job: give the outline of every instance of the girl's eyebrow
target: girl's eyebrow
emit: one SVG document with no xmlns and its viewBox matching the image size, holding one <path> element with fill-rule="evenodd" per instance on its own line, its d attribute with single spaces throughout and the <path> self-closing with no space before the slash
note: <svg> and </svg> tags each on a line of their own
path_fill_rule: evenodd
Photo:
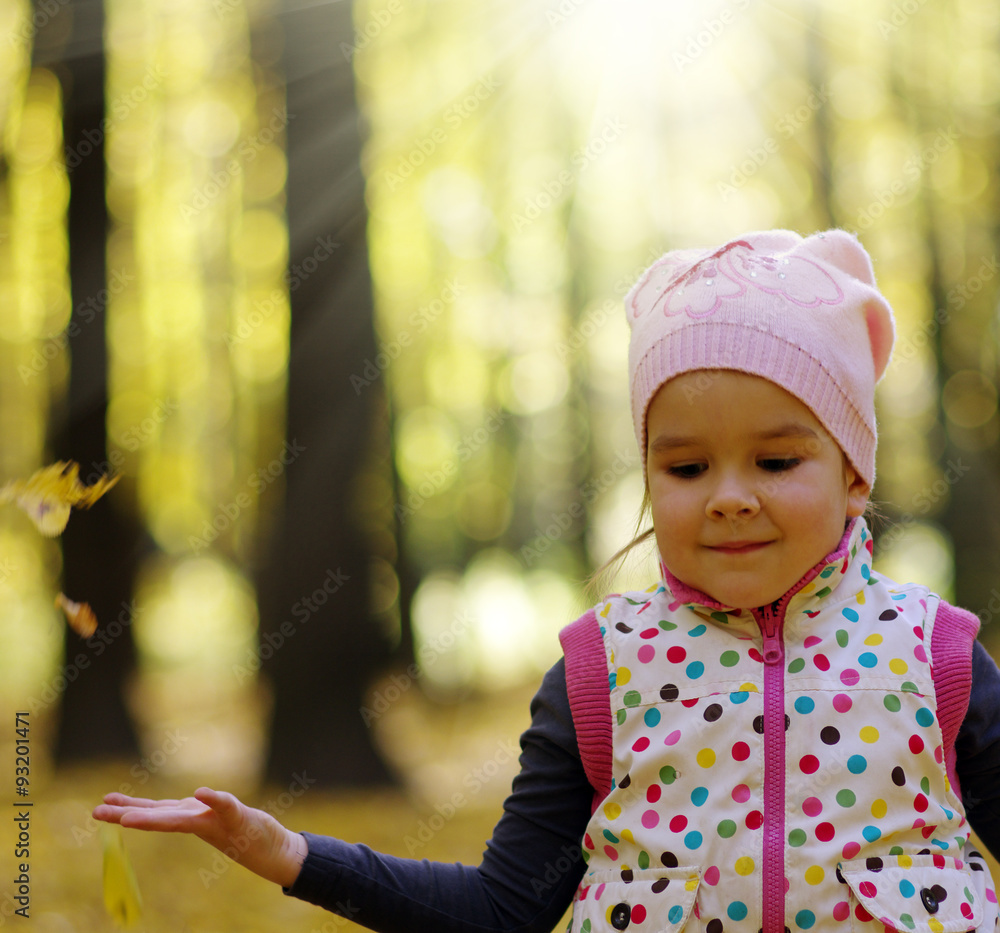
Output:
<svg viewBox="0 0 1000 933">
<path fill-rule="evenodd" d="M 805 438 L 818 439 L 819 435 L 814 429 L 803 423 L 792 421 L 749 435 L 751 439 L 756 441 L 789 438 Z M 658 453 L 672 449 L 696 446 L 703 441 L 703 437 L 662 434 L 649 443 L 649 452 Z"/>
</svg>

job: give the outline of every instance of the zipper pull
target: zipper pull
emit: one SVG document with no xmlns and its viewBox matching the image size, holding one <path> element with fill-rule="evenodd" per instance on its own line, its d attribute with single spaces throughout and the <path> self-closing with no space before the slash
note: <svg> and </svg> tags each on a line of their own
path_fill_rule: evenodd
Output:
<svg viewBox="0 0 1000 933">
<path fill-rule="evenodd" d="M 782 641 L 778 634 L 765 634 L 763 640 L 763 659 L 766 664 L 778 664 L 782 662 L 784 655 Z"/>
</svg>

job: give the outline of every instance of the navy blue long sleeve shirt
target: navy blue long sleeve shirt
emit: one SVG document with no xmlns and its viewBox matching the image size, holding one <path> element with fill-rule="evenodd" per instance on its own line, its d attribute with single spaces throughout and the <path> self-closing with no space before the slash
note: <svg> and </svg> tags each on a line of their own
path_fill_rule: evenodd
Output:
<svg viewBox="0 0 1000 933">
<path fill-rule="evenodd" d="M 479 867 L 417 860 L 378 854 L 366 846 L 303 832 L 310 849 L 296 881 L 286 892 L 383 933 L 433 929 L 437 933 L 547 933 L 561 919 L 585 870 L 579 847 L 589 819 L 594 792 L 582 766 L 567 694 L 563 659 L 550 668 L 531 704 L 532 723 L 521 738 L 520 770 Z M 972 657 L 972 685 L 969 708 L 956 741 L 957 770 L 968 819 L 985 846 L 996 855 L 1000 851 L 1000 671 L 977 641 Z"/>
</svg>

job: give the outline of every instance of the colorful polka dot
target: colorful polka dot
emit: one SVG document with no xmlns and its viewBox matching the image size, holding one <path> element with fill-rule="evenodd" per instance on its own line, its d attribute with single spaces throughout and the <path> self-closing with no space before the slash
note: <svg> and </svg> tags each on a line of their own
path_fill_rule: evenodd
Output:
<svg viewBox="0 0 1000 933">
<path fill-rule="evenodd" d="M 710 748 L 703 748 L 697 753 L 696 758 L 697 764 L 703 768 L 710 768 L 716 763 L 716 753 Z"/>
<path fill-rule="evenodd" d="M 755 864 L 754 859 L 748 856 L 738 858 L 735 864 L 735 869 L 736 873 L 742 876 L 746 876 L 752 874 L 755 868 Z"/>
</svg>

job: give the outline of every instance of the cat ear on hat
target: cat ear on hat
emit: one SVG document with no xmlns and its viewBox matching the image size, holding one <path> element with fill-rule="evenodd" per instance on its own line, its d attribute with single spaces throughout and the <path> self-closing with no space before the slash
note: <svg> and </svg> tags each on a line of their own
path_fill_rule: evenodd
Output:
<svg viewBox="0 0 1000 933">
<path fill-rule="evenodd" d="M 879 295 L 866 301 L 864 305 L 864 311 L 874 366 L 876 383 L 880 380 L 889 362 L 894 341 L 894 326 L 891 312 L 885 299 Z"/>
</svg>

